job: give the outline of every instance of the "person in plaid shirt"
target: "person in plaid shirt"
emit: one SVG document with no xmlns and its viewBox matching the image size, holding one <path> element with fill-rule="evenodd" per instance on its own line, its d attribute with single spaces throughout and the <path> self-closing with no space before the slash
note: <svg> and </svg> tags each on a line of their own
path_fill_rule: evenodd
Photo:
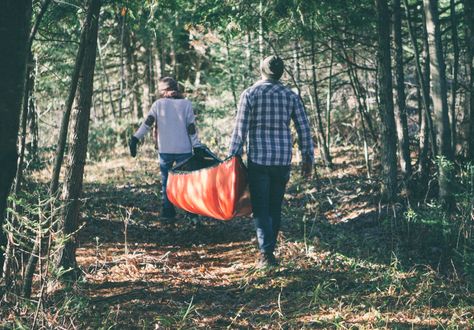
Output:
<svg viewBox="0 0 474 330">
<path fill-rule="evenodd" d="M 263 60 L 260 67 L 262 79 L 242 93 L 238 107 L 236 121 L 230 145 L 230 154 L 242 154 L 243 147 L 248 138 L 247 148 L 249 185 L 253 214 L 260 254 L 258 266 L 264 267 L 277 265 L 274 252 L 281 221 L 281 212 L 283 199 L 287 183 L 289 179 L 292 154 L 292 140 L 290 128 L 290 121 L 294 122 L 299 139 L 299 145 L 302 155 L 302 174 L 306 177 L 310 177 L 314 158 L 314 149 L 308 120 L 300 97 L 288 88 L 279 82 L 284 70 L 284 64 L 281 58 L 274 56 L 269 56 Z"/>
</svg>

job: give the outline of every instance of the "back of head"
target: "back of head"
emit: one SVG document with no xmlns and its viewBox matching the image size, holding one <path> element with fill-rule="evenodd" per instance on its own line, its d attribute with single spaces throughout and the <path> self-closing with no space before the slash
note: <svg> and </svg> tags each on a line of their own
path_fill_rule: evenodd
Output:
<svg viewBox="0 0 474 330">
<path fill-rule="evenodd" d="M 265 58 L 262 62 L 260 66 L 262 76 L 267 79 L 275 80 L 279 80 L 281 77 L 284 71 L 284 65 L 283 60 L 279 57 L 275 55 L 273 55 Z"/>
<path fill-rule="evenodd" d="M 174 98 L 178 99 L 183 98 L 183 97 L 179 90 L 178 83 L 171 77 L 164 77 L 159 80 L 158 87 L 159 96 L 162 98 Z"/>
</svg>

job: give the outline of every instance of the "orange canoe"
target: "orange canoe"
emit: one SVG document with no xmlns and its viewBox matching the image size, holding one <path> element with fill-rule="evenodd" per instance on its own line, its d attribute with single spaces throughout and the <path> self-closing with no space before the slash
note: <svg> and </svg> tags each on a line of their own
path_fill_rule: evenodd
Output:
<svg viewBox="0 0 474 330">
<path fill-rule="evenodd" d="M 179 170 L 179 165 L 169 173 L 167 188 L 167 195 L 170 201 L 176 206 L 189 212 L 222 220 L 229 220 L 237 216 L 244 216 L 252 213 L 247 180 L 247 171 L 245 166 L 239 156 L 233 156 L 222 161 L 215 161 L 211 166 L 197 170 L 187 171 Z"/>
</svg>

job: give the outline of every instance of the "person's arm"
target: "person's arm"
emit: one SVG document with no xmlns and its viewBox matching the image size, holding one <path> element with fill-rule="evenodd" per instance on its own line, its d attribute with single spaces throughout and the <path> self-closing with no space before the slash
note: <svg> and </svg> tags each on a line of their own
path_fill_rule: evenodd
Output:
<svg viewBox="0 0 474 330">
<path fill-rule="evenodd" d="M 129 141 L 129 145 L 130 153 L 132 157 L 135 157 L 137 152 L 137 145 L 139 141 L 143 138 L 145 134 L 149 132 L 156 120 L 156 115 L 154 110 L 153 107 L 152 108 L 149 112 L 145 120 L 138 129 L 131 137 Z"/>
<path fill-rule="evenodd" d="M 311 175 L 312 167 L 314 160 L 314 149 L 309 122 L 303 106 L 302 102 L 299 97 L 295 95 L 295 101 L 294 110 L 292 114 L 292 118 L 295 124 L 299 140 L 299 145 L 302 156 L 302 173 L 305 177 Z"/>
<path fill-rule="evenodd" d="M 236 154 L 241 155 L 244 143 L 245 143 L 249 128 L 251 106 L 248 98 L 248 94 L 249 93 L 245 92 L 241 95 L 237 111 L 236 122 L 233 132 L 230 144 L 229 154 Z"/>
<path fill-rule="evenodd" d="M 190 104 L 186 114 L 186 127 L 189 138 L 193 149 L 196 148 L 203 147 L 203 145 L 200 141 L 198 137 L 197 130 L 195 122 L 195 116 L 192 107 L 192 105 Z"/>
</svg>

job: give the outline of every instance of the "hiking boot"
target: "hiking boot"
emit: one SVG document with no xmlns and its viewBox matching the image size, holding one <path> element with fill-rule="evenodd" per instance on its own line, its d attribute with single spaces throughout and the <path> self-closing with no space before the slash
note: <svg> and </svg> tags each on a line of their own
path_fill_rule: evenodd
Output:
<svg viewBox="0 0 474 330">
<path fill-rule="evenodd" d="M 257 268 L 259 269 L 275 267 L 279 264 L 278 263 L 276 259 L 273 254 L 274 253 L 262 253 L 259 258 L 257 264 Z"/>
</svg>

